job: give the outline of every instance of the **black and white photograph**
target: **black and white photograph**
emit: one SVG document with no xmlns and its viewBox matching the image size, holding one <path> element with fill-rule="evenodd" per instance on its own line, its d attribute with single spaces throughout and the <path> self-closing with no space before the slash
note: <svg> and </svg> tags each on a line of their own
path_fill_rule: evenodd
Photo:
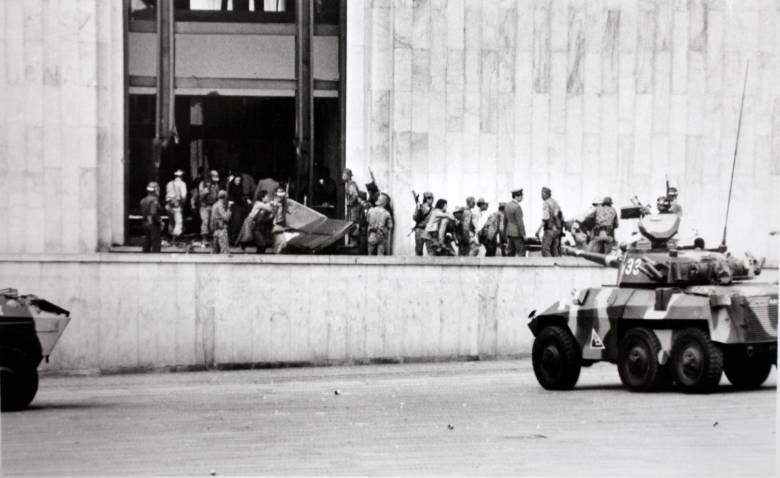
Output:
<svg viewBox="0 0 780 478">
<path fill-rule="evenodd" d="M 780 257 L 780 0 L 0 0 L 0 476 L 303 476 L 778 477 L 778 264 Z"/>
</svg>

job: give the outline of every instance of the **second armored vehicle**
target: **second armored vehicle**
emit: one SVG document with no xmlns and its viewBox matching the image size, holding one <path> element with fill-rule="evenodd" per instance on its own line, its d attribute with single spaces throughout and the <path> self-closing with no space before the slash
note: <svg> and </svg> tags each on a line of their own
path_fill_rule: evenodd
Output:
<svg viewBox="0 0 780 478">
<path fill-rule="evenodd" d="M 679 228 L 679 216 L 671 214 L 645 216 L 638 225 L 647 245 L 635 245 L 619 255 L 605 255 L 569 249 L 565 252 L 617 269 L 616 286 L 592 287 L 574 291 L 571 301 L 559 301 L 539 313 L 531 312 L 529 326 L 535 337 L 532 354 L 534 372 L 540 384 L 546 389 L 570 389 L 575 386 L 582 367 L 601 361 L 616 363 L 621 381 L 633 391 L 650 391 L 673 381 L 684 392 L 707 392 L 714 389 L 724 372 L 731 383 L 740 388 L 756 388 L 766 380 L 777 359 L 778 284 L 748 281 L 760 272 L 763 264 L 751 258 L 741 261 L 718 250 L 691 249 L 679 250 L 668 245 Z"/>
<path fill-rule="evenodd" d="M 34 295 L 19 295 L 15 289 L 2 289 L 0 293 L 0 405 L 3 411 L 25 409 L 37 394 L 38 384 L 37 367 L 44 358 L 48 358 L 54 346 L 70 320 L 68 311 Z"/>
</svg>

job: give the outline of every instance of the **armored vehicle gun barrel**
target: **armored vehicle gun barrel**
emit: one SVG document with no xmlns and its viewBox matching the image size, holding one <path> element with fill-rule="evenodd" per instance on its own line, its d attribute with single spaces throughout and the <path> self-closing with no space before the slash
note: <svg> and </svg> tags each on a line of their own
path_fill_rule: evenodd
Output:
<svg viewBox="0 0 780 478">
<path fill-rule="evenodd" d="M 608 267 L 616 268 L 620 267 L 621 259 L 619 256 L 611 254 L 605 254 L 581 250 L 567 246 L 562 246 L 562 252 L 566 255 L 578 257 L 581 257 L 595 263 Z"/>
</svg>

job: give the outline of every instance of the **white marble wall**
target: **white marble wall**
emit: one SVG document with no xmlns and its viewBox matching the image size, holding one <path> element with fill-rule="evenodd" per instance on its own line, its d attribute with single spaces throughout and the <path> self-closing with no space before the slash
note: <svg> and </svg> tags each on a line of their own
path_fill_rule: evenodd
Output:
<svg viewBox="0 0 780 478">
<path fill-rule="evenodd" d="M 94 252 L 99 246 L 121 241 L 123 233 L 123 94 L 123 34 L 121 1 L 71 0 L 4 0 L 0 5 L 0 159 L 0 252 L 23 253 L 57 253 Z"/>
<path fill-rule="evenodd" d="M 540 187 L 550 186 L 568 216 L 583 210 L 595 195 L 611 195 L 619 206 L 635 194 L 649 203 L 664 192 L 664 176 L 681 189 L 685 236 L 697 229 L 710 244 L 720 242 L 746 61 L 750 66 L 729 228 L 730 246 L 776 257 L 780 238 L 768 232 L 780 229 L 778 217 L 780 157 L 780 4 L 773 0 L 375 0 L 350 4 L 348 19 L 347 165 L 363 180 L 371 167 L 380 183 L 395 198 L 397 215 L 396 252 L 411 254 L 411 190 L 431 190 L 454 205 L 463 204 L 465 196 L 484 196 L 495 208 L 515 186 L 526 188 L 525 211 L 529 230 L 537 227 L 541 216 Z"/>
</svg>

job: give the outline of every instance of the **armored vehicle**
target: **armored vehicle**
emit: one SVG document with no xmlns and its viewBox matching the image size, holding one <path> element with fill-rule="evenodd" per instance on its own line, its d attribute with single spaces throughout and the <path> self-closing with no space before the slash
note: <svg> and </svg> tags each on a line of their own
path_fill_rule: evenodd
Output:
<svg viewBox="0 0 780 478">
<path fill-rule="evenodd" d="M 37 367 L 44 358 L 48 361 L 51 351 L 70 320 L 69 312 L 45 300 L 32 295 L 19 295 L 15 289 L 2 289 L 0 293 L 0 405 L 3 411 L 25 409 L 33 399 L 38 389 L 38 378 Z"/>
<path fill-rule="evenodd" d="M 528 325 L 535 337 L 532 352 L 533 368 L 538 381 L 545 389 L 570 389 L 575 386 L 582 367 L 601 361 L 616 362 L 621 382 L 633 391 L 648 391 L 673 383 L 684 392 L 710 392 L 718 385 L 723 371 L 734 386 L 742 388 L 759 387 L 767 378 L 777 360 L 778 283 L 758 283 L 750 280 L 760 273 L 764 262 L 753 259 L 739 260 L 721 249 L 676 248 L 671 240 L 678 230 L 680 219 L 675 213 L 643 216 L 639 222 L 639 230 L 643 238 L 616 254 L 599 254 L 566 248 L 564 252 L 617 269 L 617 281 L 615 286 L 591 287 L 573 291 L 571 299 L 559 301 L 539 313 L 531 312 Z"/>
</svg>

